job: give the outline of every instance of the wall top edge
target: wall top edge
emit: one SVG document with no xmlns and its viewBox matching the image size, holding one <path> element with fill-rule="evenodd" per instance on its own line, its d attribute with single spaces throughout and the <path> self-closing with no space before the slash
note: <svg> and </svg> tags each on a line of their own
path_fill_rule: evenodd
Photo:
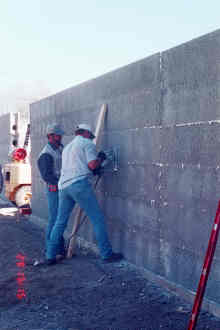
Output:
<svg viewBox="0 0 220 330">
<path fill-rule="evenodd" d="M 156 57 L 160 58 L 160 57 L 173 51 L 189 45 L 189 46 L 195 42 L 201 41 L 208 38 L 212 38 L 219 37 L 220 39 L 220 29 L 215 30 L 199 37 L 196 37 L 190 40 L 176 46 L 169 49 L 158 52 L 149 56 L 130 63 L 100 75 L 96 77 L 72 86 L 61 91 L 50 95 L 32 103 L 30 103 L 30 110 L 33 105 L 40 103 L 49 99 L 51 99 L 66 93 L 74 88 L 80 88 L 85 87 L 89 85 L 98 80 L 106 78 L 108 76 L 110 77 L 111 75 L 123 70 L 125 70 L 129 67 L 136 65 L 138 65 L 144 62 L 146 62 L 146 60 L 152 60 Z"/>
<path fill-rule="evenodd" d="M 169 53 L 178 49 L 180 49 L 187 46 L 190 46 L 195 43 L 205 40 L 213 38 L 219 37 L 220 40 L 220 29 L 218 29 L 216 30 L 192 39 L 180 44 L 168 49 L 161 52 L 160 51 L 161 55 L 168 53 Z"/>
</svg>

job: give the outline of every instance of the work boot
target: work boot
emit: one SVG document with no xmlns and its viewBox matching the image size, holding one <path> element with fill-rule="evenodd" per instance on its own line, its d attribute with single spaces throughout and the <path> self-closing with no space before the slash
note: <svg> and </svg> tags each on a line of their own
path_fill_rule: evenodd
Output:
<svg viewBox="0 0 220 330">
<path fill-rule="evenodd" d="M 48 266 L 56 264 L 57 260 L 56 262 L 56 259 L 41 259 L 39 260 L 35 260 L 33 264 L 33 266 L 39 267 L 44 266 Z"/>
<path fill-rule="evenodd" d="M 46 259 L 45 262 L 47 266 L 48 264 L 48 266 L 56 264 L 57 261 L 56 258 L 54 259 Z"/>
<path fill-rule="evenodd" d="M 123 258 L 124 260 L 124 258 L 123 254 L 119 253 L 114 253 L 114 251 L 111 255 L 103 260 L 105 263 L 109 263 L 118 262 L 122 260 Z"/>
<path fill-rule="evenodd" d="M 56 261 L 60 261 L 64 259 L 65 259 L 65 254 L 57 254 L 56 257 Z"/>
</svg>

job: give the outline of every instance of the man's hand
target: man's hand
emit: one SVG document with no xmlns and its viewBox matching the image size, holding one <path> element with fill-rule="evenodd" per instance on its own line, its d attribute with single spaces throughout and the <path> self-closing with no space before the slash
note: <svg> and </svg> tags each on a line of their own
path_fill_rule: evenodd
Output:
<svg viewBox="0 0 220 330">
<path fill-rule="evenodd" d="M 102 151 L 100 151 L 97 156 L 97 159 L 93 160 L 88 163 L 88 168 L 92 171 L 95 171 L 98 169 L 100 168 L 100 166 L 105 159 L 107 158 L 105 153 Z M 96 171 L 95 174 L 93 172 L 94 175 L 98 175 L 96 173 Z"/>
</svg>

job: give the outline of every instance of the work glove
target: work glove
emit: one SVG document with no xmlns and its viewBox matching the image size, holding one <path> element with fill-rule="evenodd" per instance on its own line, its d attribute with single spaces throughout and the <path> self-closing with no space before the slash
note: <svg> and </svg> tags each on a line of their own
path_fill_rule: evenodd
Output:
<svg viewBox="0 0 220 330">
<path fill-rule="evenodd" d="M 106 157 L 107 158 L 105 153 L 102 151 L 101 150 L 98 154 L 98 158 L 101 159 L 102 163 L 105 159 L 106 161 Z"/>
</svg>

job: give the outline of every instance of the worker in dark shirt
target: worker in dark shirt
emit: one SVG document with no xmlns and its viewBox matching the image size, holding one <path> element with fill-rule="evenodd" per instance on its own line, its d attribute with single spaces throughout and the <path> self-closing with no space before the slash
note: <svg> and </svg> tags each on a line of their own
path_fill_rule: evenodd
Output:
<svg viewBox="0 0 220 330">
<path fill-rule="evenodd" d="M 40 154 L 37 162 L 40 173 L 43 180 L 46 184 L 46 192 L 48 203 L 48 211 L 49 215 L 47 228 L 46 231 L 46 251 L 48 246 L 52 229 L 56 220 L 58 208 L 58 200 L 59 202 L 58 193 L 58 181 L 60 177 L 61 166 L 62 158 L 62 151 L 63 147 L 62 143 L 62 137 L 64 134 L 64 132 L 58 124 L 52 123 L 47 126 L 47 134 L 48 142 L 43 149 Z M 58 249 L 59 257 L 65 254 L 64 239 L 63 239 Z"/>
</svg>

